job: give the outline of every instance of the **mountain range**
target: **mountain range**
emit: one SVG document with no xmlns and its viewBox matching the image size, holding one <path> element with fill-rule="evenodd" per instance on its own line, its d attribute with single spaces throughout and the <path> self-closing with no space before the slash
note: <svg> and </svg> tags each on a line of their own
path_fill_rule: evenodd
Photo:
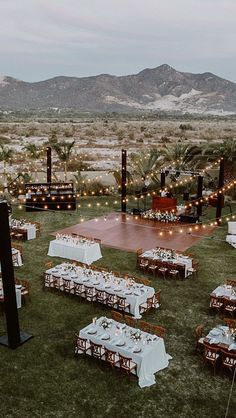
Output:
<svg viewBox="0 0 236 418">
<path fill-rule="evenodd" d="M 134 112 L 161 111 L 185 113 L 228 114 L 236 114 L 236 84 L 208 72 L 201 74 L 195 74 L 177 71 L 166 63 L 153 69 L 146 69 L 134 75 L 120 76 L 105 74 L 87 77 L 72 77 L 60 76 L 38 82 L 26 82 L 7 76 L 0 76 L 0 110 L 38 110 L 53 109 L 57 110 L 66 109 L 74 109 L 89 112 Z"/>
</svg>

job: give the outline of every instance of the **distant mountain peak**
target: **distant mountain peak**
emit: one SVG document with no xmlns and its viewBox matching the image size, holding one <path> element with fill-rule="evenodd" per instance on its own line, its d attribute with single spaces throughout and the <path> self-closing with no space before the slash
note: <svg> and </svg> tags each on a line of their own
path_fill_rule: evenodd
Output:
<svg viewBox="0 0 236 418">
<path fill-rule="evenodd" d="M 88 77 L 74 77 L 58 76 L 48 80 L 31 83 L 22 81 L 6 76 L 0 76 L 0 110 L 47 109 L 51 108 L 66 109 L 76 109 L 80 111 L 103 112 L 118 111 L 116 112 L 157 111 L 222 114 L 236 113 L 236 84 L 208 72 L 201 74 L 195 74 L 177 71 L 167 63 L 154 68 L 147 68 L 135 75 L 119 76 L 104 74 Z"/>
</svg>

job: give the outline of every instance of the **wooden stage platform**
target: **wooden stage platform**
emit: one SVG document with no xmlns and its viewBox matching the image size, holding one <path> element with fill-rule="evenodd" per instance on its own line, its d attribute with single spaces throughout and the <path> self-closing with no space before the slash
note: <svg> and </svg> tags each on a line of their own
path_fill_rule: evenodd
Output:
<svg viewBox="0 0 236 418">
<path fill-rule="evenodd" d="M 101 217 L 88 221 L 57 231 L 52 234 L 63 233 L 69 234 L 74 233 L 83 235 L 89 237 L 101 239 L 103 245 L 126 251 L 135 251 L 139 248 L 146 250 L 159 246 L 162 247 L 175 249 L 180 251 L 184 251 L 199 241 L 205 236 L 209 236 L 215 228 L 208 226 L 204 228 L 200 225 L 192 224 L 170 224 L 158 223 L 154 221 L 139 218 L 131 215 L 113 213 L 105 217 Z M 190 233 L 189 228 L 193 228 Z M 184 231 L 181 234 L 180 230 Z"/>
</svg>

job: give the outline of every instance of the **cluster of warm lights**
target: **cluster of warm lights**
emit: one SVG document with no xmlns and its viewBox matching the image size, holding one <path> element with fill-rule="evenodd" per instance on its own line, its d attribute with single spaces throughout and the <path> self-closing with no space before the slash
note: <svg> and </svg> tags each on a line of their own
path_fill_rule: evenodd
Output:
<svg viewBox="0 0 236 418">
<path fill-rule="evenodd" d="M 212 193 L 211 195 L 204 197 L 199 198 L 194 200 L 190 203 L 185 206 L 185 209 L 191 208 L 193 206 L 197 206 L 204 203 L 204 202 L 208 202 L 211 199 L 217 198 L 219 195 L 223 195 L 226 192 L 232 189 L 236 184 L 236 180 L 234 180 L 225 185 L 221 188 Z"/>
</svg>

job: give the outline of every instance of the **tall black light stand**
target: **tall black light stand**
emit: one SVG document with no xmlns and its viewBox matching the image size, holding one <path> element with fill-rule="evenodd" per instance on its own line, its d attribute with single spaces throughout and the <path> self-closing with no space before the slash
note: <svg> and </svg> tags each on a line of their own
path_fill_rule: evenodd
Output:
<svg viewBox="0 0 236 418">
<path fill-rule="evenodd" d="M 221 220 L 222 208 L 224 204 L 224 197 L 223 192 L 219 193 L 219 191 L 217 195 L 216 214 L 216 221 L 218 226 L 221 225 Z M 222 188 L 224 185 L 224 164 L 225 162 L 224 157 L 221 157 L 220 162 L 219 178 L 218 183 L 218 190 L 222 189 Z"/>
<path fill-rule="evenodd" d="M 122 152 L 121 171 L 121 211 L 125 213 L 126 213 L 126 205 L 127 189 L 126 185 L 127 175 L 127 151 L 123 149 L 122 148 Z"/>
<path fill-rule="evenodd" d="M 2 280 L 4 296 L 4 307 L 6 319 L 7 335 L 1 336 L 0 339 L 0 344 L 8 347 L 14 350 L 33 336 L 20 331 L 17 307 L 13 264 L 11 247 L 10 230 L 8 216 L 8 210 L 7 203 L 1 201 L 0 206 L 0 259 L 2 275 Z"/>
</svg>

